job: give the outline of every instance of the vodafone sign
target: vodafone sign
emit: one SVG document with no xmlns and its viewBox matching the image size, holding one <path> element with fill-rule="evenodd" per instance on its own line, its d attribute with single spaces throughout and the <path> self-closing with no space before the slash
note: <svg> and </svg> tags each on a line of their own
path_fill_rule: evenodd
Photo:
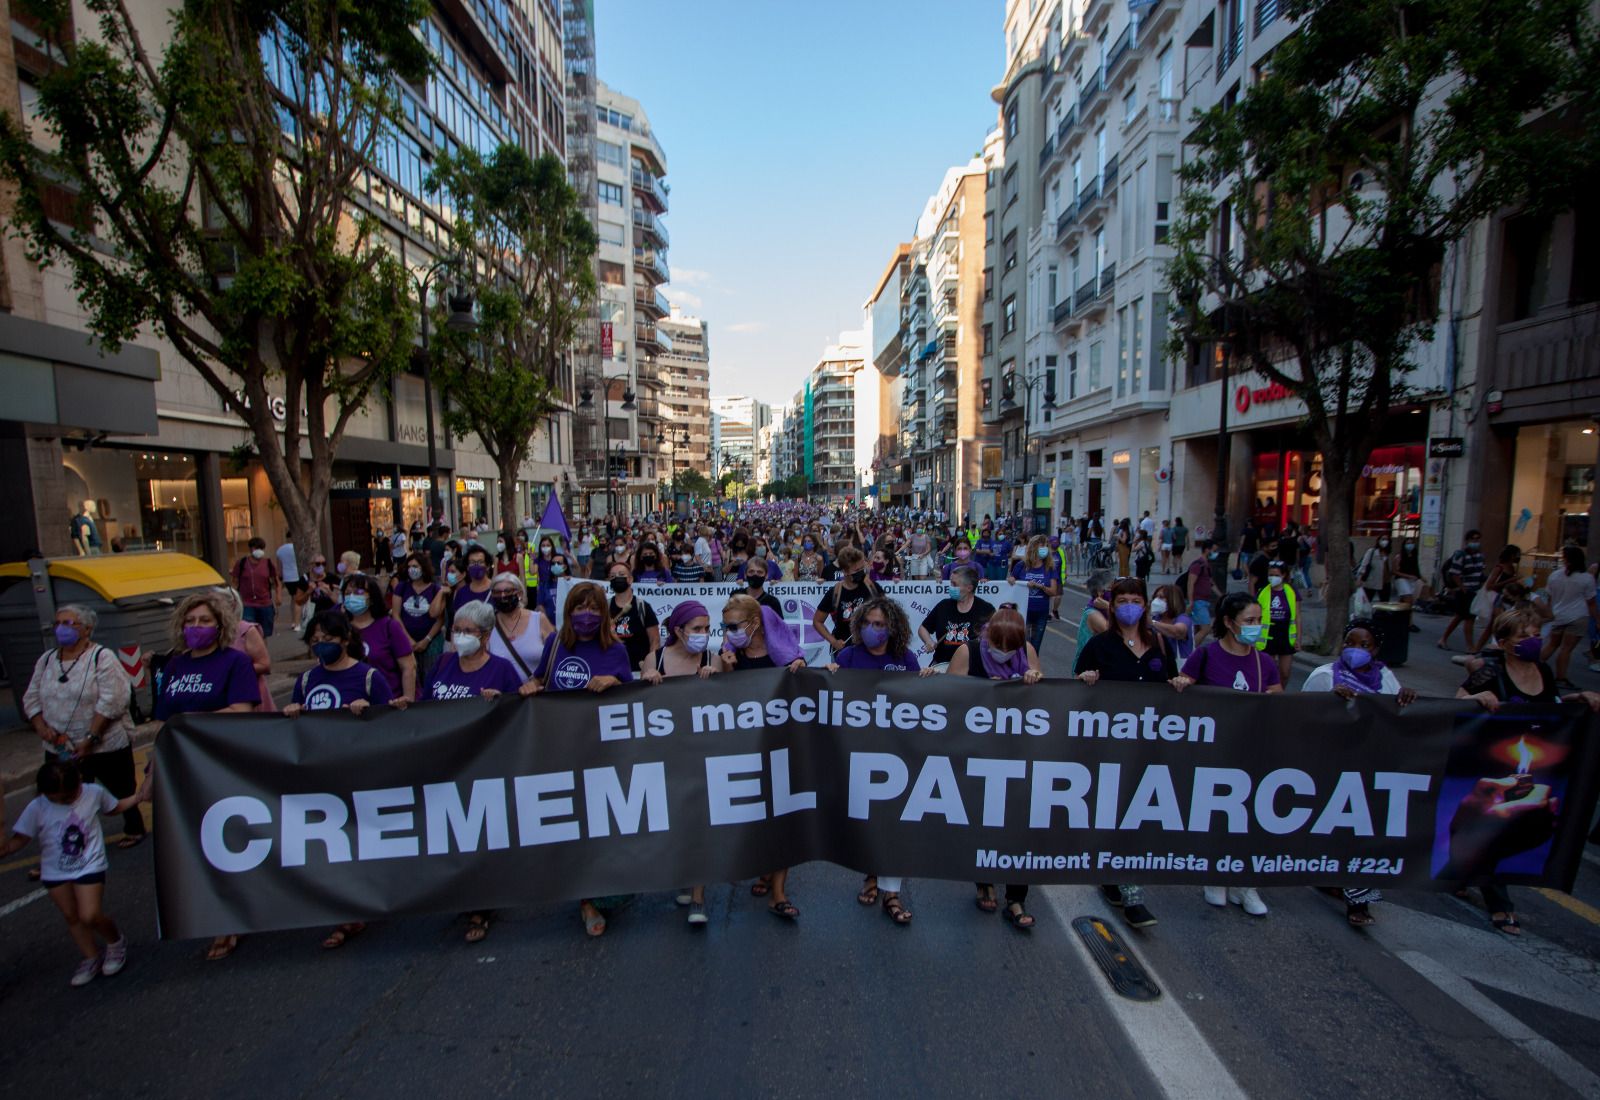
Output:
<svg viewBox="0 0 1600 1100">
<path fill-rule="evenodd" d="M 1288 400 L 1295 396 L 1285 387 L 1277 382 L 1261 388 L 1253 388 L 1241 384 L 1236 390 L 1234 402 L 1236 410 L 1242 414 L 1248 412 L 1253 404 L 1264 404 Z"/>
</svg>

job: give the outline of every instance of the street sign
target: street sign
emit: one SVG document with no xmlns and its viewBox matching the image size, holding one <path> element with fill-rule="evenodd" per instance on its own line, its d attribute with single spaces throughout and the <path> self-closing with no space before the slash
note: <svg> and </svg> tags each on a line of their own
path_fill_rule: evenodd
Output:
<svg viewBox="0 0 1600 1100">
<path fill-rule="evenodd" d="M 1442 496 L 1438 493 L 1428 493 L 1424 494 L 1421 520 L 1421 529 L 1423 534 L 1429 536 L 1438 536 L 1441 532 L 1442 510 Z"/>
<path fill-rule="evenodd" d="M 1428 453 L 1430 458 L 1455 458 L 1464 456 L 1464 439 L 1460 437 L 1439 437 L 1430 440 Z"/>
</svg>

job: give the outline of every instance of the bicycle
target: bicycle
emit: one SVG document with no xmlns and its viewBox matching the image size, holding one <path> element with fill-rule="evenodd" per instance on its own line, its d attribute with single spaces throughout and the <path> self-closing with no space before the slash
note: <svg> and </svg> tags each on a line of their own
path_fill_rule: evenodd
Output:
<svg viewBox="0 0 1600 1100">
<path fill-rule="evenodd" d="M 1095 551 L 1091 556 L 1090 560 L 1091 568 L 1097 571 L 1106 571 L 1111 570 L 1115 567 L 1116 557 L 1115 549 L 1110 546 L 1103 546 Z"/>
</svg>

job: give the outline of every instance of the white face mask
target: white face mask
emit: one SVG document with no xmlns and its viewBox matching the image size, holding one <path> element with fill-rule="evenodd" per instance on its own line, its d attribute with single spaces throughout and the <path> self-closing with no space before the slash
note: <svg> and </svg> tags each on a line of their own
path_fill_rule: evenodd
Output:
<svg viewBox="0 0 1600 1100">
<path fill-rule="evenodd" d="M 990 647 L 989 652 L 992 657 L 999 663 L 1008 663 L 1017 655 L 1018 649 L 1006 650 Z"/>
<path fill-rule="evenodd" d="M 1273 588 L 1281 588 L 1285 582 L 1285 578 L 1281 576 L 1273 576 L 1269 578 L 1269 582 Z"/>
<path fill-rule="evenodd" d="M 1167 612 L 1168 606 L 1167 601 L 1158 598 L 1152 601 L 1150 607 L 1151 614 L 1158 617 L 1163 615 Z"/>
<path fill-rule="evenodd" d="M 475 634 L 460 632 L 452 633 L 452 642 L 458 655 L 469 657 L 477 653 L 481 646 L 481 641 Z"/>
</svg>

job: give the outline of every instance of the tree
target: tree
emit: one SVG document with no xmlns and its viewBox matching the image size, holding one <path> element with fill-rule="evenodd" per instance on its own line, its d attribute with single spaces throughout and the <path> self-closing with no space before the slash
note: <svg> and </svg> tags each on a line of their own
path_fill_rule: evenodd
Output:
<svg viewBox="0 0 1600 1100">
<path fill-rule="evenodd" d="M 708 477 L 700 471 L 692 468 L 681 471 L 676 477 L 677 491 L 686 494 L 695 499 L 705 499 L 713 495 L 714 487 Z"/>
<path fill-rule="evenodd" d="M 420 83 L 431 63 L 413 28 L 428 10 L 423 0 L 364 5 L 356 0 L 190 0 L 175 7 L 162 55 L 153 55 L 124 0 L 78 0 L 96 22 L 74 28 L 70 0 L 23 0 L 57 59 L 38 87 L 38 127 L 30 134 L 18 120 L 0 114 L 0 176 L 18 188 L 17 229 L 37 262 L 66 264 L 95 338 L 112 349 L 148 326 L 159 332 L 250 430 L 266 476 L 303 550 L 321 552 L 333 462 L 351 417 L 407 363 L 413 328 L 404 270 L 356 199 L 364 171 L 392 135 L 397 77 Z M 275 421 L 272 384 L 281 388 L 283 422 Z M 59 217 L 61 195 L 71 195 L 71 215 Z"/>
<path fill-rule="evenodd" d="M 760 496 L 764 498 L 791 499 L 805 499 L 809 491 L 809 485 L 803 473 L 797 473 L 782 479 L 767 482 L 759 489 Z"/>
<path fill-rule="evenodd" d="M 1509 204 L 1545 207 L 1569 203 L 1574 182 L 1595 159 L 1595 118 L 1576 119 L 1576 134 L 1529 120 L 1548 112 L 1594 115 L 1595 33 L 1584 0 L 1414 0 L 1290 0 L 1284 14 L 1302 22 L 1273 54 L 1268 71 L 1237 100 L 1198 114 L 1188 141 L 1194 152 L 1181 171 L 1183 189 L 1168 275 L 1175 301 L 1173 352 L 1209 342 L 1305 402 L 1305 423 L 1323 456 L 1321 535 L 1329 566 L 1327 645 L 1335 644 L 1352 588 L 1348 557 L 1356 484 L 1394 404 L 1406 396 L 1418 349 L 1434 336 L 1445 256 L 1476 221 Z"/>
<path fill-rule="evenodd" d="M 458 212 L 454 230 L 456 247 L 476 261 L 465 266 L 466 279 L 478 302 L 479 325 L 474 335 L 450 331 L 441 323 L 437 349 L 438 376 L 452 403 L 444 418 L 454 433 L 475 433 L 498 468 L 502 522 L 509 524 L 517 513 L 516 479 L 536 433 L 562 405 L 567 352 L 597 290 L 593 264 L 598 239 L 560 160 L 549 153 L 532 160 L 518 145 L 502 144 L 486 160 L 470 149 L 441 157 L 428 182 L 449 195 Z"/>
</svg>

